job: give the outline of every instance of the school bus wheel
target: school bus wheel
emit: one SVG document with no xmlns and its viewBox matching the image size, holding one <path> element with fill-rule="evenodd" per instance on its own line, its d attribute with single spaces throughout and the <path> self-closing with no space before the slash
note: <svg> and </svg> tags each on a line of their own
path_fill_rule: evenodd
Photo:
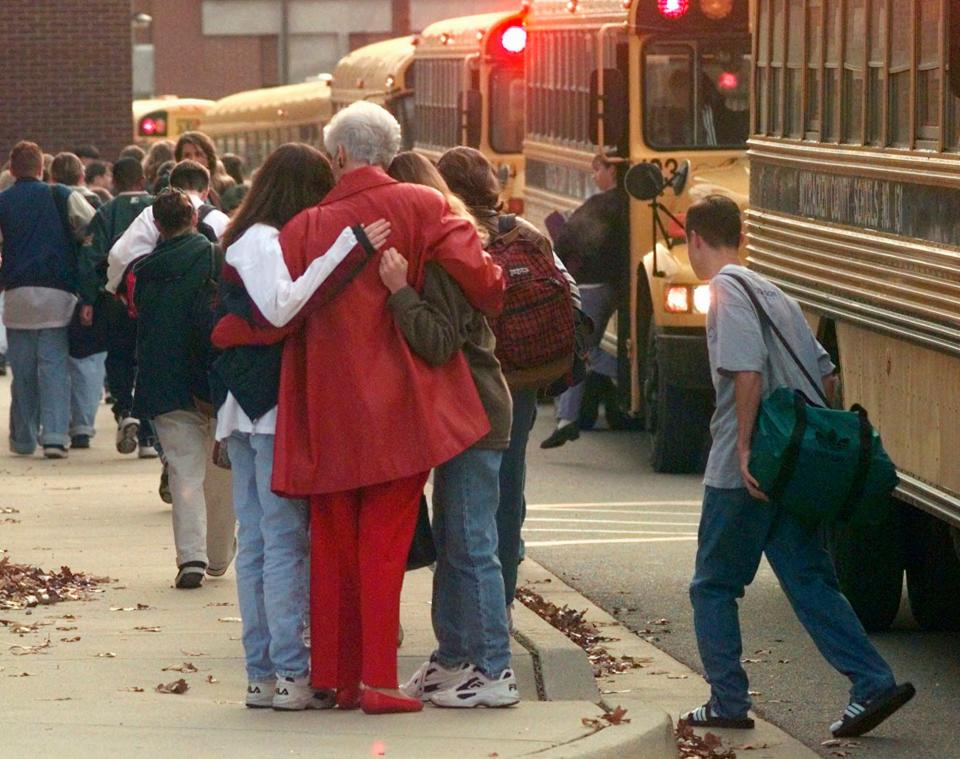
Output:
<svg viewBox="0 0 960 759">
<path fill-rule="evenodd" d="M 950 525 L 916 508 L 908 508 L 906 512 L 906 562 L 908 595 L 913 616 L 924 630 L 960 631 L 960 560 L 955 549 Z"/>
</svg>

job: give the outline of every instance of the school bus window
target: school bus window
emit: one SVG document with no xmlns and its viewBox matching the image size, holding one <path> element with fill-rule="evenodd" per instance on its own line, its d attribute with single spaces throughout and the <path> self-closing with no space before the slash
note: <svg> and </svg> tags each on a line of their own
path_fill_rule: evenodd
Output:
<svg viewBox="0 0 960 759">
<path fill-rule="evenodd" d="M 755 112 L 755 120 L 754 131 L 758 134 L 768 134 L 769 118 L 769 62 L 770 40 L 769 28 L 770 14 L 770 4 L 762 1 L 759 5 L 759 12 L 756 20 L 757 24 L 757 56 L 756 79 L 754 85 L 757 96 L 757 106 Z"/>
<path fill-rule="evenodd" d="M 948 95 L 949 103 L 949 119 L 950 129 L 946 141 L 946 149 L 952 152 L 956 152 L 960 151 L 960 97 Z"/>
<path fill-rule="evenodd" d="M 805 37 L 807 69 L 806 74 L 806 97 L 804 123 L 804 130 L 806 138 L 815 140 L 819 139 L 821 120 L 820 108 L 821 96 L 820 88 L 821 82 L 820 73 L 822 62 L 822 5 L 820 0 L 810 0 L 807 6 Z"/>
<path fill-rule="evenodd" d="M 803 112 L 801 99 L 803 92 L 801 81 L 802 74 L 803 54 L 804 8 L 802 3 L 789 3 L 787 35 L 788 40 L 787 53 L 787 69 L 786 73 L 788 98 L 785 104 L 786 112 L 785 120 L 787 135 L 799 139 L 802 135 L 802 120 Z"/>
<path fill-rule="evenodd" d="M 942 56 L 941 45 L 942 31 L 940 25 L 943 15 L 940 11 L 940 2 L 919 2 L 918 7 L 919 19 L 917 48 L 918 58 L 916 107 L 917 139 L 935 141 L 939 140 L 940 133 L 941 62 Z"/>
<path fill-rule="evenodd" d="M 867 35 L 868 42 L 867 65 L 867 107 L 865 144 L 880 146 L 884 144 L 883 125 L 883 108 L 886 100 L 885 93 L 886 82 L 885 63 L 887 36 L 887 17 L 885 0 L 874 0 L 870 3 L 868 22 L 869 27 Z"/>
<path fill-rule="evenodd" d="M 915 22 L 913 14 L 914 4 L 913 0 L 891 0 L 891 39 L 890 50 L 889 98 L 888 117 L 889 121 L 888 144 L 899 147 L 911 147 L 912 139 L 910 132 L 910 94 L 912 82 L 912 32 Z"/>
<path fill-rule="evenodd" d="M 785 60 L 785 24 L 786 16 L 784 8 L 785 0 L 773 0 L 773 38 L 772 42 L 769 75 L 770 96 L 769 133 L 779 136 L 784 134 L 781 105 L 781 98 Z"/>
<path fill-rule="evenodd" d="M 648 145 L 657 148 L 700 148 L 726 146 L 742 148 L 750 126 L 746 90 L 749 79 L 749 62 L 745 40 L 705 40 L 687 45 L 654 43 L 647 46 L 645 57 L 645 77 L 644 128 Z"/>
<path fill-rule="evenodd" d="M 841 0 L 824 0 L 825 16 L 825 28 L 824 32 L 825 46 L 823 81 L 824 90 L 823 95 L 823 110 L 822 119 L 823 123 L 822 138 L 826 141 L 835 141 L 838 136 L 836 110 L 839 93 L 840 59 L 840 24 Z"/>
<path fill-rule="evenodd" d="M 489 114 L 489 142 L 492 150 L 502 153 L 519 153 L 522 148 L 524 125 L 524 94 L 523 69 L 518 67 L 496 68 L 490 75 Z"/>
<path fill-rule="evenodd" d="M 864 59 L 864 41 L 863 33 L 866 28 L 865 19 L 865 0 L 847 0 L 847 11 L 843 75 L 843 112 L 842 116 L 843 134 L 843 142 L 861 144 L 863 139 L 862 128 L 864 81 L 863 63 Z"/>
</svg>

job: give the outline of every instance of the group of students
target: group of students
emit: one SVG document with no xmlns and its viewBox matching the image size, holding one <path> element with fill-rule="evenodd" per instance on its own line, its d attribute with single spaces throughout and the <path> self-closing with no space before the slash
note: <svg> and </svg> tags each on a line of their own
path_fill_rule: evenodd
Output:
<svg viewBox="0 0 960 759">
<path fill-rule="evenodd" d="M 399 153 L 400 125 L 384 108 L 359 102 L 337 114 L 324 133 L 328 157 L 306 144 L 286 144 L 269 155 L 230 218 L 212 206 L 211 158 L 181 157 L 156 196 L 145 194 L 143 165 L 131 157 L 113 165 L 118 197 L 102 208 L 80 259 L 77 293 L 87 323 L 109 313 L 112 355 L 123 365 L 129 390 L 114 394 L 120 444 L 153 427 L 169 476 L 177 566 L 175 587 L 189 590 L 225 573 L 235 557 L 248 682 L 246 706 L 280 709 L 361 708 L 368 713 L 419 711 L 425 701 L 446 707 L 509 706 L 520 699 L 510 661 L 510 609 L 516 588 L 524 505 L 525 448 L 536 410 L 537 385 L 506 377 L 498 360 L 489 321 L 504 306 L 505 274 L 484 249 L 502 234 L 498 179 L 486 157 L 469 147 L 450 150 L 436 166 L 414 153 Z M 437 552 L 432 612 L 438 648 L 409 681 L 398 687 L 396 654 L 401 586 L 425 485 L 433 470 L 432 532 Z M 548 240 L 523 220 L 510 218 L 510 228 L 561 271 Z M 566 274 L 572 304 L 580 301 L 575 282 Z M 304 643 L 304 624 L 310 619 L 312 649 Z"/>
</svg>

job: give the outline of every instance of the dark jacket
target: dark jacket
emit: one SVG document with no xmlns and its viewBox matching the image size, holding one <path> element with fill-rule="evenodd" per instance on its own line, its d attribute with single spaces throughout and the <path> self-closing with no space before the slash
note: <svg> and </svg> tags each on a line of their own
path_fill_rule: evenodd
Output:
<svg viewBox="0 0 960 759">
<path fill-rule="evenodd" d="M 119 195 L 100 207 L 87 229 L 87 241 L 83 247 L 78 265 L 78 278 L 77 289 L 82 303 L 93 304 L 96 300 L 98 292 L 102 290 L 107 280 L 107 261 L 110 248 L 141 212 L 153 202 L 153 196 L 146 193 L 124 193 Z"/>
<path fill-rule="evenodd" d="M 210 284 L 218 276 L 218 265 L 213 246 L 205 237 L 195 232 L 160 242 L 152 254 L 141 259 L 133 266 L 135 278 L 134 301 L 138 315 L 137 352 L 137 373 L 133 417 L 150 418 L 173 411 L 196 409 L 196 400 L 210 401 L 208 370 L 210 354 L 209 335 L 203 322 Z"/>
<path fill-rule="evenodd" d="M 620 290 L 625 290 L 629 283 L 625 281 L 629 266 L 629 198 L 622 188 L 617 187 L 589 198 L 572 214 L 557 236 L 555 250 L 579 285 L 610 283 Z"/>
<path fill-rule="evenodd" d="M 3 254 L 0 269 L 0 289 L 11 289 L 22 287 L 44 287 L 73 292 L 76 285 L 76 266 L 74 242 L 68 235 L 62 215 L 58 209 L 55 193 L 64 209 L 73 191 L 63 185 L 48 185 L 35 178 L 21 178 L 11 187 L 0 194 L 0 231 L 3 237 Z"/>
</svg>

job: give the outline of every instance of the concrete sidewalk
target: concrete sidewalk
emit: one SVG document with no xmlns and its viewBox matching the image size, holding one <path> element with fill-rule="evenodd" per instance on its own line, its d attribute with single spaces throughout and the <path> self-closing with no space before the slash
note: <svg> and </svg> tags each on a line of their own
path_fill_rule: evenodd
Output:
<svg viewBox="0 0 960 759">
<path fill-rule="evenodd" d="M 0 543 L 12 562 L 56 569 L 65 565 L 76 571 L 113 578 L 90 600 L 0 612 L 0 619 L 38 626 L 36 631 L 17 635 L 9 624 L 0 628 L 0 755 L 30 757 L 252 757 L 275 756 L 346 757 L 503 757 L 535 755 L 543 757 L 675 757 L 670 719 L 662 709 L 631 703 L 630 723 L 597 730 L 583 722 L 602 716 L 584 654 L 525 609 L 517 615 L 522 640 L 533 641 L 531 652 L 516 644 L 515 659 L 523 701 L 518 707 L 504 710 L 443 710 L 427 706 L 422 714 L 370 717 L 358 712 L 267 713 L 243 708 L 245 682 L 233 570 L 196 591 L 175 591 L 170 509 L 157 498 L 159 462 L 119 456 L 114 449 L 111 415 L 102 407 L 92 450 L 72 452 L 68 460 L 58 462 L 0 454 L 0 508 L 17 510 L 0 514 Z M 402 677 L 410 673 L 434 648 L 429 619 L 430 572 L 408 573 L 401 614 L 407 637 L 399 652 Z M 190 685 L 184 695 L 157 694 L 155 686 L 182 678 Z M 0 419 L 7 420 L 8 379 L 0 381 Z M 33 654 L 15 655 L 18 646 L 35 646 L 50 643 Z M 538 691 L 551 698 L 568 700 L 537 701 Z"/>
</svg>

